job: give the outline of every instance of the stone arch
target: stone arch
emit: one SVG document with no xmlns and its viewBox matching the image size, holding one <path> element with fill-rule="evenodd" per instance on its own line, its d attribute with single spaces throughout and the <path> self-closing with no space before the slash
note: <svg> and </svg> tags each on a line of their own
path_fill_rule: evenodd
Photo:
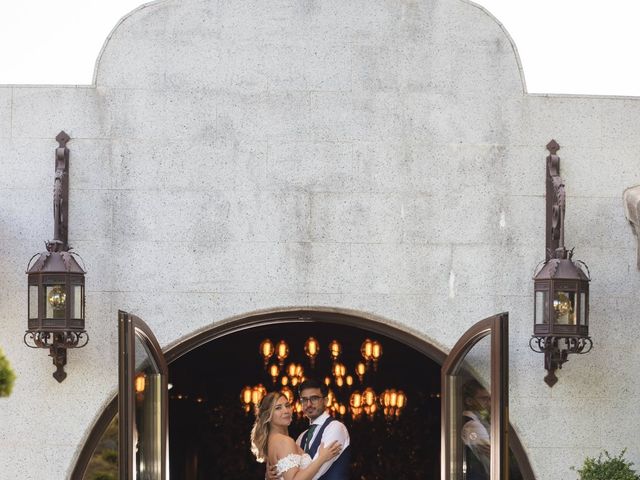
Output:
<svg viewBox="0 0 640 480">
<path fill-rule="evenodd" d="M 238 316 L 206 328 L 176 342 L 165 349 L 165 357 L 168 364 L 182 356 L 208 343 L 229 335 L 262 326 L 271 326 L 287 323 L 299 323 L 310 322 L 346 325 L 388 337 L 416 350 L 440 365 L 444 362 L 447 353 L 420 334 L 382 318 L 360 312 L 355 312 L 342 309 L 314 308 L 301 308 L 299 309 L 274 309 L 262 312 Z M 104 431 L 117 413 L 117 393 L 100 414 L 83 443 L 75 461 L 71 477 L 74 480 L 81 480 L 93 453 Z M 511 449 L 521 469 L 524 480 L 535 480 L 531 466 L 524 448 L 510 424 L 509 435 Z"/>
</svg>

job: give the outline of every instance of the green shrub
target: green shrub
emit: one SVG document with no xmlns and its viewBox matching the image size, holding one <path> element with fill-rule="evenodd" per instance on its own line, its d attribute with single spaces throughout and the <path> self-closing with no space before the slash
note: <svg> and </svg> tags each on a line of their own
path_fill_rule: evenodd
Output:
<svg viewBox="0 0 640 480">
<path fill-rule="evenodd" d="M 633 463 L 623 458 L 626 451 L 625 448 L 617 457 L 611 457 L 607 451 L 604 451 L 605 458 L 604 461 L 602 452 L 598 458 L 587 457 L 581 469 L 577 470 L 580 480 L 640 480 L 640 476 L 631 468 Z"/>
<path fill-rule="evenodd" d="M 6 358 L 3 353 L 0 349 L 0 397 L 8 397 L 11 393 L 14 384 L 15 378 L 15 374 L 12 369 L 7 358 Z"/>
</svg>

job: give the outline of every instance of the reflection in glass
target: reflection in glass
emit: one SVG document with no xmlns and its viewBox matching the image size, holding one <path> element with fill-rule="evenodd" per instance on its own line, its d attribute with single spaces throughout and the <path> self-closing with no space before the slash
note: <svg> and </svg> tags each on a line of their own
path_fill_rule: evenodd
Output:
<svg viewBox="0 0 640 480">
<path fill-rule="evenodd" d="M 161 374 L 143 342 L 136 335 L 135 344 L 135 354 L 136 374 L 134 380 L 135 403 L 134 430 L 134 447 L 136 480 L 152 480 L 159 479 L 161 474 L 162 437 L 161 430 Z"/>
<path fill-rule="evenodd" d="M 74 300 L 72 306 L 71 318 L 76 319 L 84 318 L 82 310 L 82 305 L 83 291 L 82 293 L 83 286 L 79 285 L 73 285 L 73 298 Z"/>
<path fill-rule="evenodd" d="M 87 469 L 82 480 L 118 479 L 118 415 L 116 414 L 104 433 L 101 438 L 88 464 Z"/>
<path fill-rule="evenodd" d="M 548 323 L 548 291 L 536 291 L 535 306 L 535 320 L 536 324 L 543 324 Z"/>
<path fill-rule="evenodd" d="M 458 376 L 458 388 L 456 393 L 460 422 L 460 428 L 459 437 L 462 442 L 461 448 L 462 452 L 461 456 L 463 476 L 464 480 L 489 480 L 491 470 L 491 398 L 490 394 L 491 386 L 490 368 L 491 364 L 490 335 L 478 341 L 467 354 Z"/>
<path fill-rule="evenodd" d="M 38 319 L 38 285 L 29 285 L 29 319 Z"/>
<path fill-rule="evenodd" d="M 553 304 L 555 319 L 555 324 L 576 325 L 576 310 L 575 306 L 576 304 L 575 300 L 576 292 L 570 292 L 556 291 Z"/>
<path fill-rule="evenodd" d="M 585 325 L 587 324 L 586 319 L 586 293 L 581 291 L 580 296 L 580 325 Z"/>
</svg>

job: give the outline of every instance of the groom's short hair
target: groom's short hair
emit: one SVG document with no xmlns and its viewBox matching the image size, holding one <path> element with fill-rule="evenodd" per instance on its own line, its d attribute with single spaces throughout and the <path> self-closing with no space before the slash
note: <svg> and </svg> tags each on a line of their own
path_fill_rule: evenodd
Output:
<svg viewBox="0 0 640 480">
<path fill-rule="evenodd" d="M 298 392 L 298 396 L 300 397 L 302 391 L 306 389 L 320 389 L 323 397 L 327 397 L 328 393 L 327 387 L 324 383 L 312 378 L 308 378 L 299 385 Z"/>
</svg>

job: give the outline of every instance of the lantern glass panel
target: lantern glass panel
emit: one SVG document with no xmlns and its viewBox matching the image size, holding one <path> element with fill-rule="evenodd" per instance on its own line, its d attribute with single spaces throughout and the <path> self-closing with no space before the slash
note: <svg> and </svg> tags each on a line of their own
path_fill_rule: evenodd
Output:
<svg viewBox="0 0 640 480">
<path fill-rule="evenodd" d="M 62 319 L 65 318 L 67 296 L 64 285 L 46 285 L 46 318 Z"/>
<path fill-rule="evenodd" d="M 83 287 L 80 285 L 73 285 L 73 301 L 71 314 L 71 318 L 78 319 L 84 319 L 84 314 L 82 306 L 83 306 Z"/>
<path fill-rule="evenodd" d="M 535 306 L 535 324 L 548 324 L 548 291 L 536 291 Z"/>
<path fill-rule="evenodd" d="M 38 292 L 38 285 L 29 285 L 29 319 L 38 319 L 38 301 L 39 297 Z"/>
<path fill-rule="evenodd" d="M 586 293 L 581 291 L 580 296 L 580 325 L 587 325 L 586 312 Z"/>
<path fill-rule="evenodd" d="M 556 291 L 554 297 L 553 305 L 554 313 L 554 323 L 562 325 L 576 325 L 576 292 L 562 291 Z"/>
</svg>

